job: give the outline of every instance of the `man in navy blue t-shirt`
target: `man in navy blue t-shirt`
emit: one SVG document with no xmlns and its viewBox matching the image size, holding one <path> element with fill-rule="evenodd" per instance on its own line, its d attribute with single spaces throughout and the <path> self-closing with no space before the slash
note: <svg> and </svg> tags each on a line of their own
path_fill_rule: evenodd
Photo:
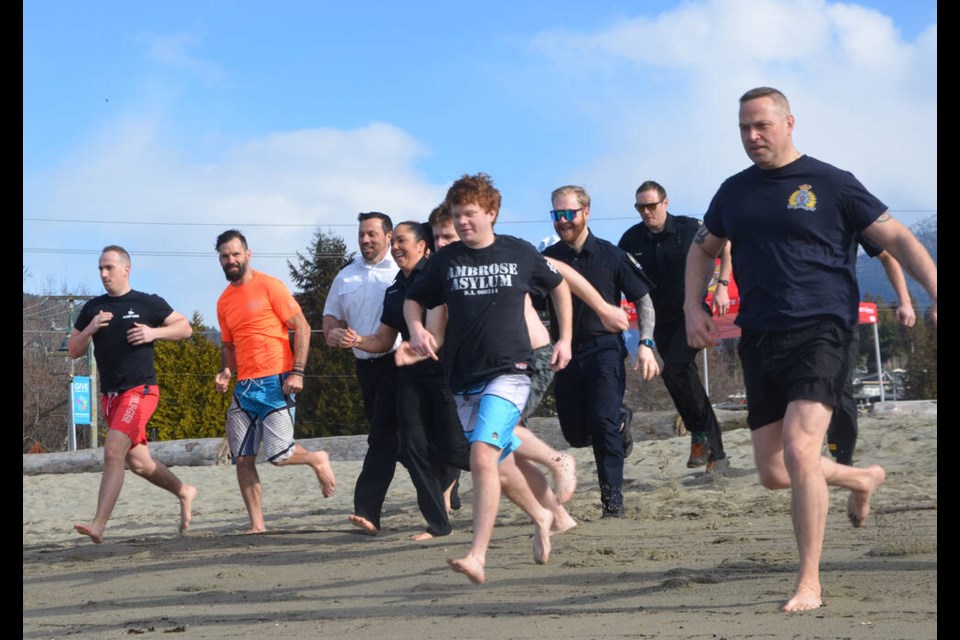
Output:
<svg viewBox="0 0 960 640">
<path fill-rule="evenodd" d="M 744 149 L 755 165 L 727 179 L 714 196 L 687 258 L 684 309 L 689 345 L 698 349 L 714 344 L 714 325 L 702 305 L 701 293 L 714 271 L 716 258 L 728 240 L 732 243 L 732 258 L 742 301 L 737 323 L 743 331 L 739 346 L 748 401 L 748 418 L 760 481 L 767 489 L 791 488 L 791 515 L 801 563 L 794 593 L 781 609 L 788 612 L 815 609 L 822 605 L 819 571 L 828 507 L 828 485 L 850 489 L 847 512 L 854 526 L 864 526 L 873 493 L 886 477 L 879 465 L 858 468 L 839 464 L 822 454 L 824 436 L 847 377 L 849 341 L 857 319 L 859 296 L 855 271 L 857 233 L 887 249 L 930 293 L 936 323 L 936 267 L 924 247 L 852 174 L 798 152 L 792 142 L 794 119 L 785 96 L 775 88 L 759 87 L 740 97 L 739 126 Z"/>
</svg>

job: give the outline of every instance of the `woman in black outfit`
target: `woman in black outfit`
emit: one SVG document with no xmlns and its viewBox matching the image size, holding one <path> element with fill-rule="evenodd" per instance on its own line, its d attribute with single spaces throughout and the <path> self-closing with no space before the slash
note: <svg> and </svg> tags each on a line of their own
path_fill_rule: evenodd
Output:
<svg viewBox="0 0 960 640">
<path fill-rule="evenodd" d="M 397 407 L 400 442 L 400 461 L 407 469 L 416 490 L 419 508 L 428 525 L 426 530 L 411 537 L 414 541 L 449 535 L 452 531 L 443 492 L 457 481 L 461 469 L 469 470 L 469 448 L 457 415 L 456 406 L 440 362 L 428 359 L 398 368 Z M 339 346 L 346 348 L 354 347 L 373 353 L 384 353 L 391 349 L 399 332 L 404 340 L 409 340 L 409 333 L 403 314 L 403 305 L 407 288 L 419 275 L 432 249 L 433 240 L 428 225 L 406 220 L 396 225 L 393 232 L 392 254 L 400 269 L 393 284 L 385 292 L 381 323 L 375 334 L 360 336 L 350 328 Z"/>
</svg>

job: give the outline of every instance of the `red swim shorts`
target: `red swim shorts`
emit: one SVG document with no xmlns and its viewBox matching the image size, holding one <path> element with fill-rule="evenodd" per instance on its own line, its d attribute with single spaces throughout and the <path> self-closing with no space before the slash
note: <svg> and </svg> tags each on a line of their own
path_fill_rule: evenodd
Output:
<svg viewBox="0 0 960 640">
<path fill-rule="evenodd" d="M 109 429 L 121 432 L 128 436 L 132 443 L 131 448 L 141 444 L 147 444 L 146 427 L 158 404 L 159 398 L 159 387 L 155 385 L 141 385 L 122 392 L 105 394 L 101 396 L 102 411 Z"/>
</svg>

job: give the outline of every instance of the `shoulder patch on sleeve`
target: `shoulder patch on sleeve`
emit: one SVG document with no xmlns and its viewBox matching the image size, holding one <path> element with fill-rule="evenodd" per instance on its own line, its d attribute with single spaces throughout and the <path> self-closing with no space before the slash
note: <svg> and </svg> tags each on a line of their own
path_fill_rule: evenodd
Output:
<svg viewBox="0 0 960 640">
<path fill-rule="evenodd" d="M 636 259 L 633 254 L 628 252 L 624 252 L 628 260 L 636 270 L 642 273 L 643 269 L 639 262 Z"/>
</svg>

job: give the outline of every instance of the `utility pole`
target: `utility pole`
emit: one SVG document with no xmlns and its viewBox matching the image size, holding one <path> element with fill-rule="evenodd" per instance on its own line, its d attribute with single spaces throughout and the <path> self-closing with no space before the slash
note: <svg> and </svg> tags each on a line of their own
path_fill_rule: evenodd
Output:
<svg viewBox="0 0 960 640">
<path fill-rule="evenodd" d="M 90 400 L 89 449 L 98 447 L 97 436 L 97 380 L 93 341 L 91 340 L 87 349 L 87 357 L 90 382 Z M 77 451 L 76 425 L 74 421 L 74 392 L 75 360 L 67 355 L 70 362 L 69 383 L 69 391 L 70 405 L 68 419 L 68 451 Z M 68 352 L 67 343 L 72 332 L 77 308 L 77 302 L 90 300 L 94 296 L 80 296 L 68 295 L 66 296 L 49 296 L 49 299 L 61 299 L 67 301 L 70 312 L 65 334 L 58 351 L 63 352 Z"/>
</svg>

